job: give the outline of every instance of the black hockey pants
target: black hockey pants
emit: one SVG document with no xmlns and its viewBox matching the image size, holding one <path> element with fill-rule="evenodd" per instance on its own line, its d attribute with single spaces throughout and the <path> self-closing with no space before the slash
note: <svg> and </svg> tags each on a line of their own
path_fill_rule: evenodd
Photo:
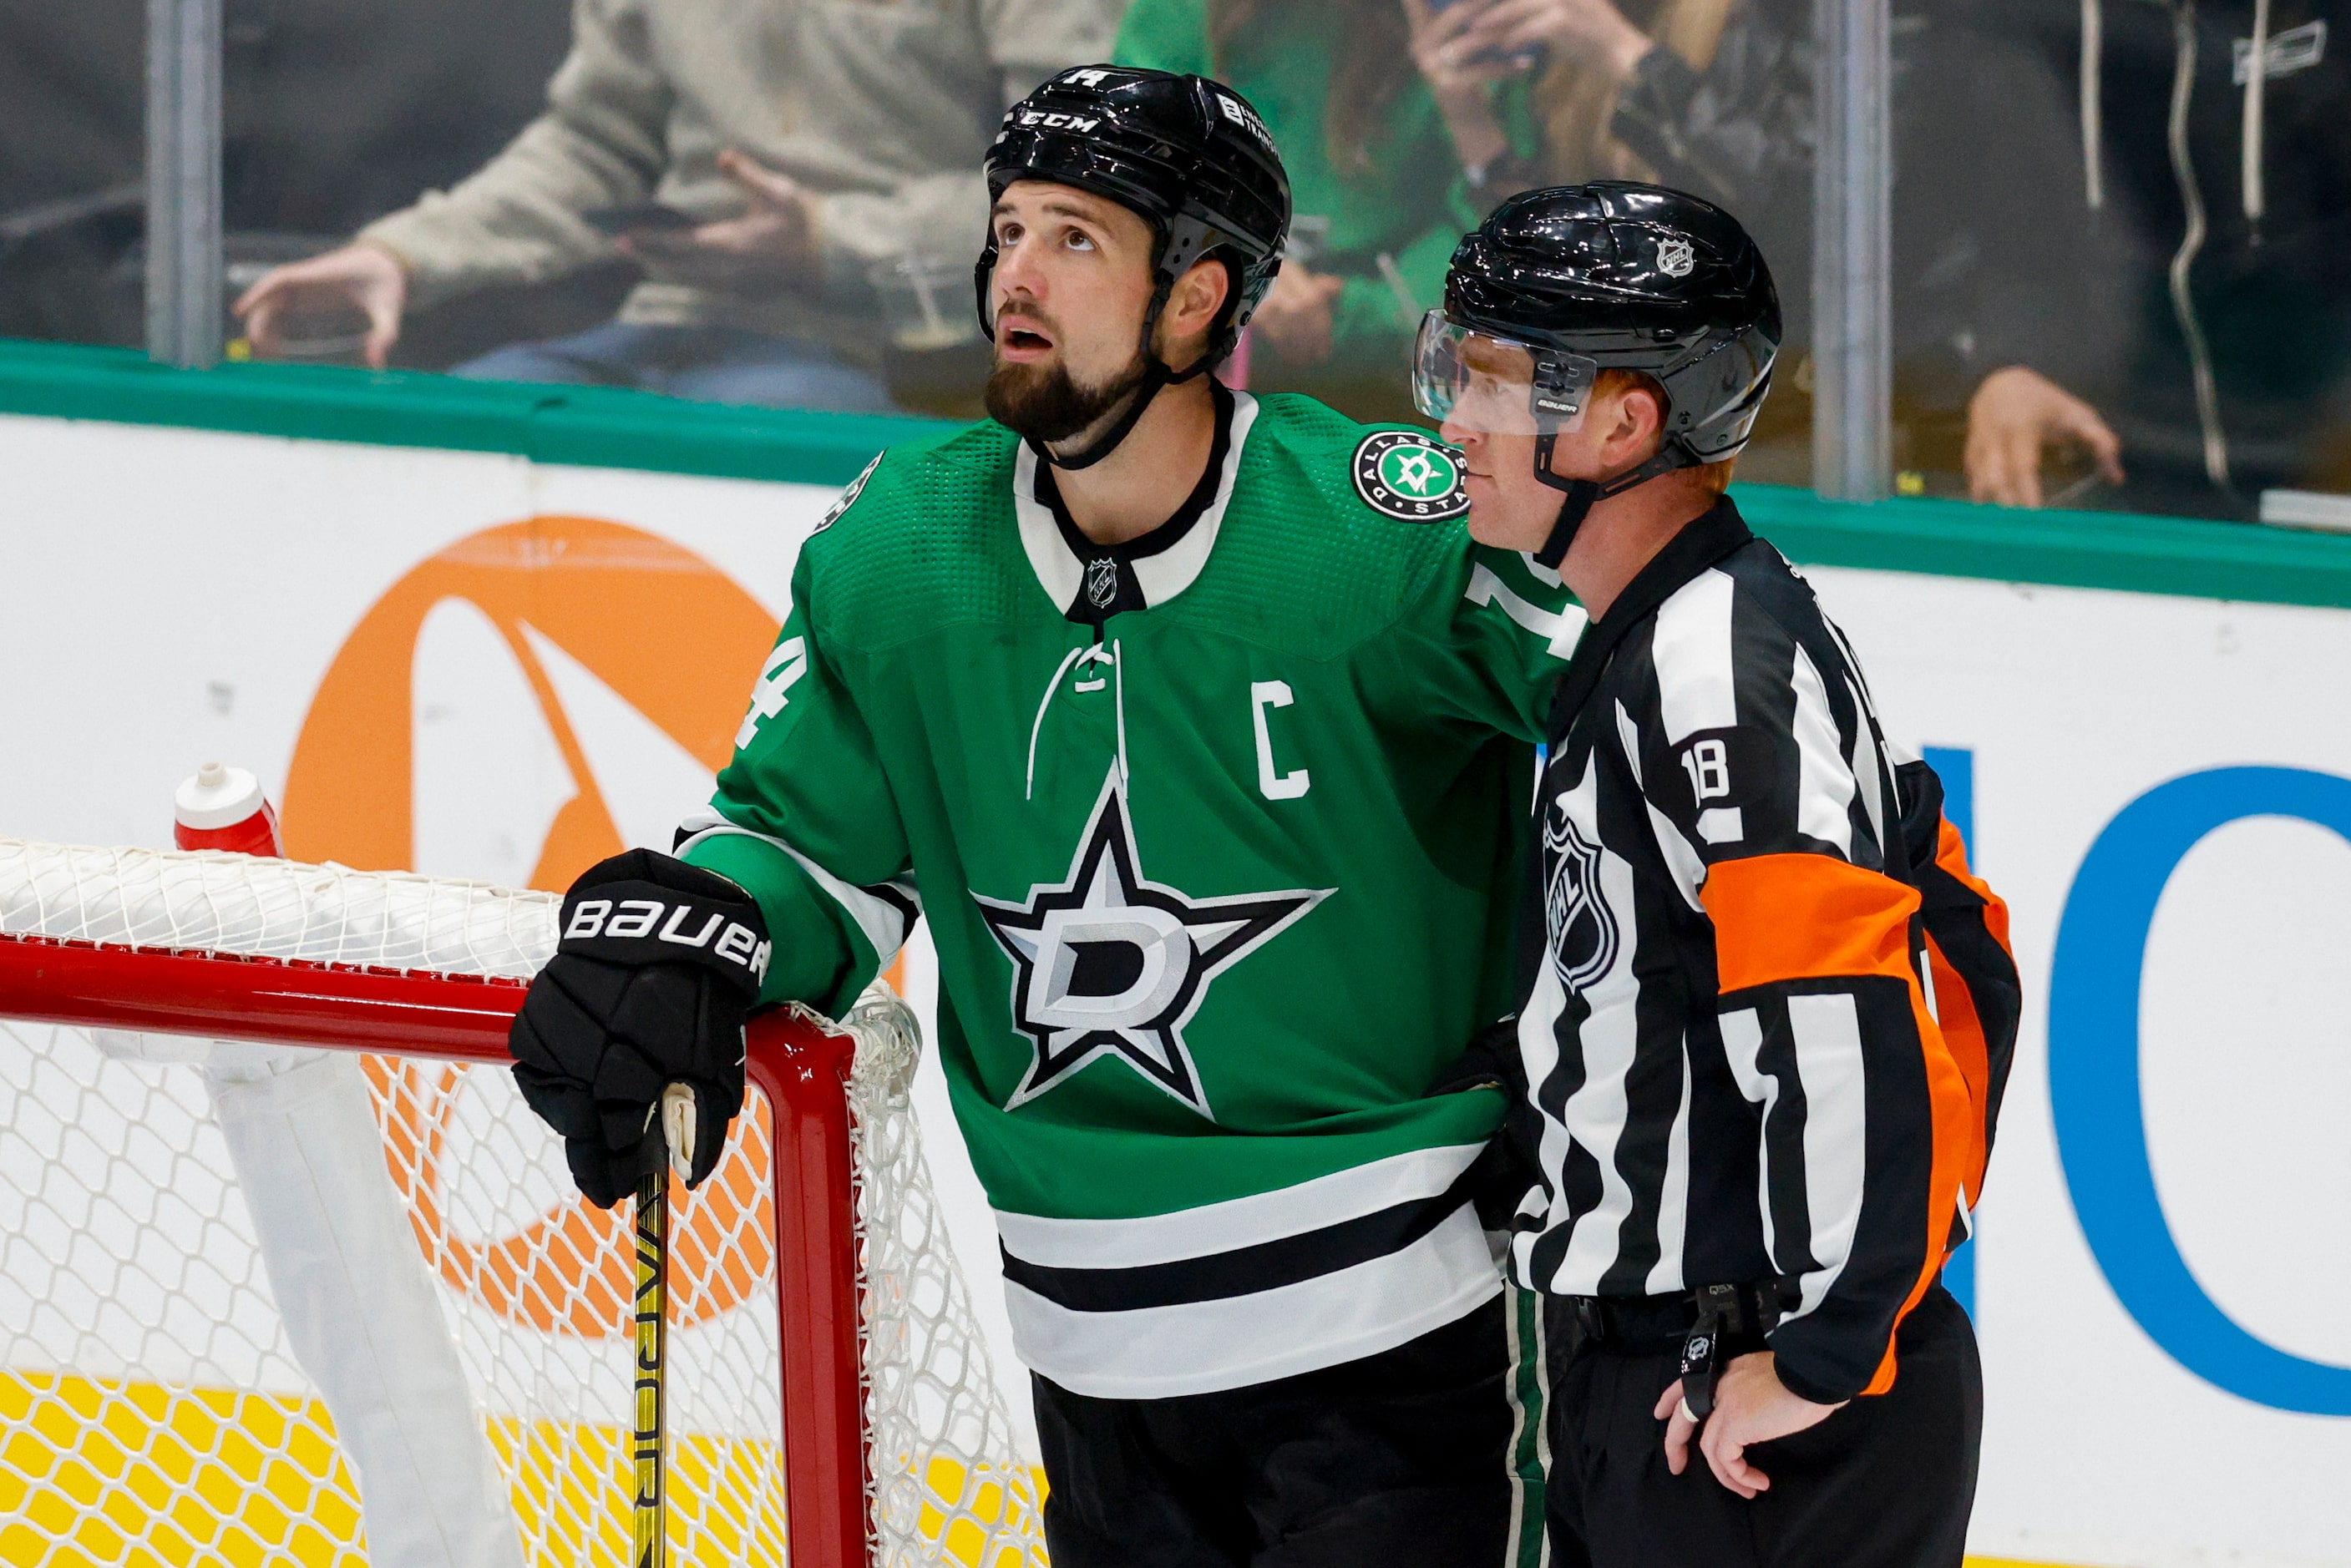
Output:
<svg viewBox="0 0 2351 1568">
<path fill-rule="evenodd" d="M 1076 1395 L 1041 1377 L 1033 1378 L 1036 1413 L 1049 1489 L 1043 1521 L 1053 1568 L 1499 1568 L 1519 1518 L 1509 1459 L 1515 1423 L 1503 1305 L 1499 1301 L 1394 1350 L 1318 1371 L 1228 1391 L 1155 1399 L 1102 1399 Z"/>
<path fill-rule="evenodd" d="M 1570 1298 L 1546 1297 L 1544 1316 L 1551 1372 L 1551 1461 L 1545 1493 L 1552 1568 L 1959 1568 L 1975 1486 L 1982 1416 L 1982 1378 L 1971 1324 L 1955 1299 L 1937 1284 L 1903 1323 L 1896 1338 L 1897 1376 L 1888 1394 L 1853 1400 L 1815 1428 L 1745 1450 L 1772 1485 L 1753 1501 L 1743 1500 L 1717 1481 L 1694 1441 L 1684 1474 L 1668 1473 L 1655 1404 L 1677 1376 L 1678 1344 L 1656 1340 L 1596 1344 L 1582 1335 Z"/>
</svg>

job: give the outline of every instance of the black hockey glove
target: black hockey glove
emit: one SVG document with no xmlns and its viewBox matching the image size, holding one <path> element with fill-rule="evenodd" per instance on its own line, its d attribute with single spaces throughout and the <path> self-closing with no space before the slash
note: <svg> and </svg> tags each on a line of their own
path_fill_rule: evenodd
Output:
<svg viewBox="0 0 2351 1568">
<path fill-rule="evenodd" d="M 641 848 L 605 860 L 580 877 L 562 901 L 558 951 L 535 979 L 509 1034 L 516 1080 L 527 1102 L 563 1137 L 573 1179 L 590 1201 L 608 1209 L 659 1166 L 664 1152 L 657 1109 L 667 1085 L 684 1082 L 695 1097 L 695 1127 L 687 1183 L 697 1184 L 713 1170 L 744 1096 L 744 1023 L 766 971 L 770 950 L 762 915 L 751 896 L 726 877 Z"/>
</svg>

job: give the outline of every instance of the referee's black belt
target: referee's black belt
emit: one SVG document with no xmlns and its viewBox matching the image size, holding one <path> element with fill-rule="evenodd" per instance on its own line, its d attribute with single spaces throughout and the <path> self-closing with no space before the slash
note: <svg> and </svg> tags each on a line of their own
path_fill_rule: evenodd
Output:
<svg viewBox="0 0 2351 1568">
<path fill-rule="evenodd" d="M 1646 1296 L 1572 1296 L 1566 1298 L 1583 1341 L 1617 1354 L 1637 1355 L 1679 1351 L 1706 1312 L 1707 1290 Z M 1769 1287 L 1735 1286 L 1740 1319 L 1728 1336 L 1735 1341 L 1760 1346 L 1762 1335 L 1779 1321 L 1780 1310 L 1775 1292 Z M 1718 1303 L 1723 1287 L 1714 1287 Z"/>
</svg>

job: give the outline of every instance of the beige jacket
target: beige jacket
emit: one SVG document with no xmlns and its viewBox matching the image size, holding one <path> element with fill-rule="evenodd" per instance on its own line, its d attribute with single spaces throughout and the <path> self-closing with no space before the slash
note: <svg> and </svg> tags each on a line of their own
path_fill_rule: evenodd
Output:
<svg viewBox="0 0 2351 1568">
<path fill-rule="evenodd" d="M 718 151 L 736 146 L 815 192 L 824 278 L 759 297 L 710 292 L 651 276 L 630 295 L 620 318 L 632 323 L 733 326 L 813 336 L 870 358 L 876 335 L 863 276 L 869 264 L 914 254 L 977 257 L 987 216 L 980 162 L 1008 105 L 1059 68 L 1107 58 L 1124 0 L 575 0 L 573 48 L 549 85 L 548 109 L 475 175 L 366 227 L 361 236 L 397 252 L 411 271 L 412 306 L 420 308 L 485 285 L 549 279 L 611 254 L 611 243 L 580 217 L 598 208 L 653 198 L 707 221 L 739 214 L 746 198 L 716 166 Z"/>
</svg>

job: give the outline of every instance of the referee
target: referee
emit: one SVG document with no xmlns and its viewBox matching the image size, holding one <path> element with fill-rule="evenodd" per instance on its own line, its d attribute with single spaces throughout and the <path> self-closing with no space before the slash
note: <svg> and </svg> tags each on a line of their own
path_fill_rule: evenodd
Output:
<svg viewBox="0 0 2351 1568">
<path fill-rule="evenodd" d="M 1970 873 L 1932 772 L 1886 742 L 1852 649 L 1782 556 L 1749 531 L 1724 489 L 1768 389 L 1782 319 L 1762 255 L 1733 218 L 1698 199 L 1654 186 L 1607 182 L 1518 195 L 1463 241 L 1417 348 L 1416 399 L 1466 455 L 1472 534 L 1555 568 L 1593 617 L 1552 705 L 1517 1021 L 1490 1067 L 1518 1096 L 1512 1139 L 1535 1169 L 1513 1222 L 1510 1272 L 1542 1299 L 1551 1446 L 1546 1522 L 1558 1564 L 1959 1565 L 1977 1472 L 1982 1382 L 1970 1321 L 1938 1280 L 1945 1255 L 1967 1235 L 2012 1047 L 2020 996 L 2001 902 Z"/>
</svg>

